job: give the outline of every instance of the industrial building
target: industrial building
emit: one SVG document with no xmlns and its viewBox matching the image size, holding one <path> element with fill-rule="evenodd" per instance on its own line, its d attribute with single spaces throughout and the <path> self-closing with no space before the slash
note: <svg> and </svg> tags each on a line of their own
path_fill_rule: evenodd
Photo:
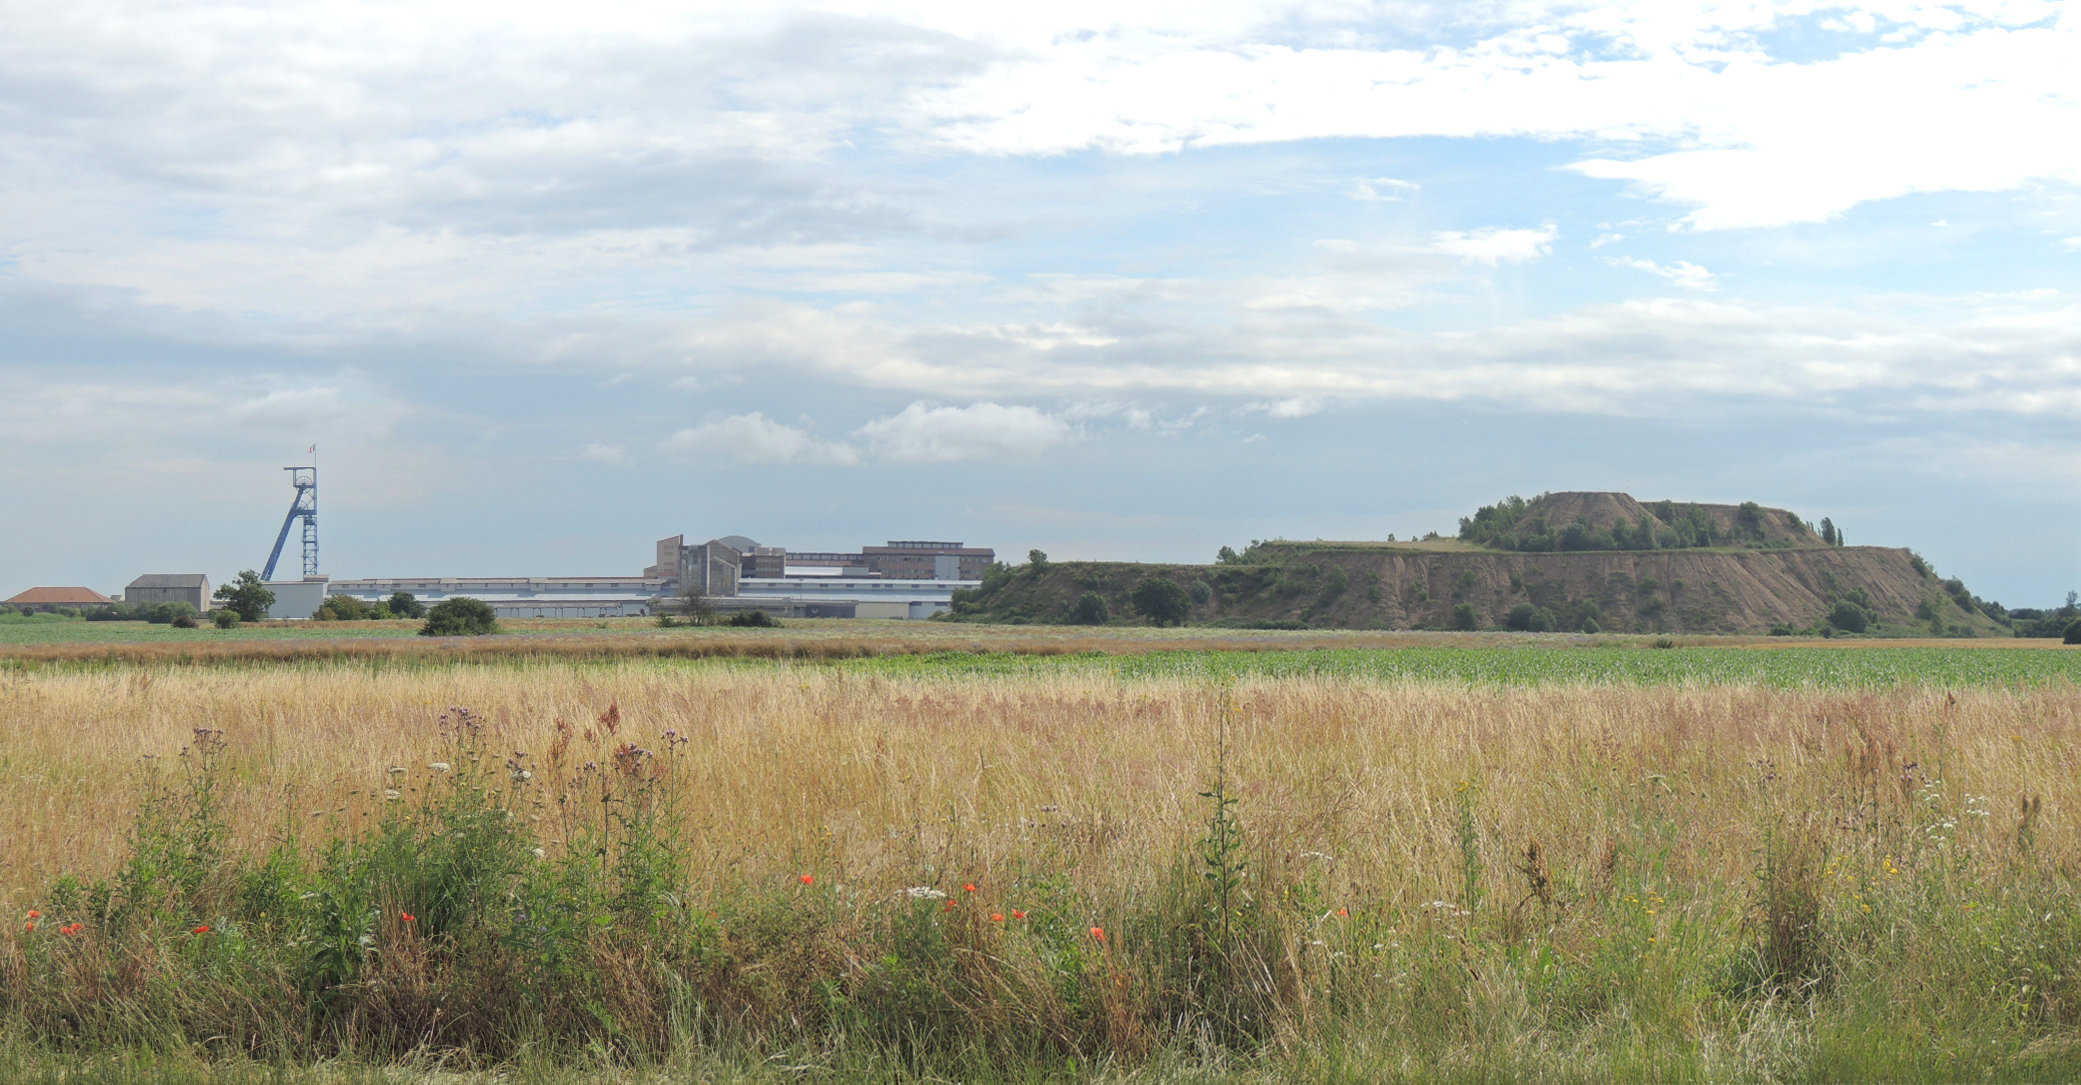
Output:
<svg viewBox="0 0 2081 1085">
<path fill-rule="evenodd" d="M 726 612 L 758 609 L 778 617 L 845 617 L 924 618 L 951 608 L 951 593 L 965 581 L 979 580 L 994 558 L 994 551 L 953 542 L 896 541 L 850 553 L 816 552 L 792 553 L 736 534 L 689 545 L 683 535 L 657 541 L 654 564 L 637 576 L 342 579 L 328 582 L 324 591 L 375 603 L 402 591 L 429 605 L 464 595 L 489 603 L 500 617 L 582 618 L 648 615 L 686 609 L 690 594 L 708 608 Z M 304 616 L 278 604 L 274 614 Z"/>
<path fill-rule="evenodd" d="M 199 574 L 147 574 L 139 576 L 125 588 L 123 599 L 129 604 L 167 602 L 186 603 L 199 612 L 206 612 L 212 608 L 212 591 L 208 576 Z"/>
<path fill-rule="evenodd" d="M 404 591 L 428 606 L 455 597 L 475 598 L 491 605 L 499 617 L 583 618 L 645 615 L 666 586 L 666 581 L 645 577 L 594 576 L 590 577 L 457 577 L 346 579 L 329 582 L 327 594 L 348 595 L 372 604 Z"/>
</svg>

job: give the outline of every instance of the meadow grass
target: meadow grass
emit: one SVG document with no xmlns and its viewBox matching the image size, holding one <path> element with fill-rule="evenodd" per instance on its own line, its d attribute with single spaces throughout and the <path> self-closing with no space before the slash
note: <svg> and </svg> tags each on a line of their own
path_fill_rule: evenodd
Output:
<svg viewBox="0 0 2081 1085">
<path fill-rule="evenodd" d="M 2048 1080 L 2081 1071 L 2081 919 L 2074 685 L 2057 674 L 1915 669 L 1859 683 L 1728 674 L 1615 681 L 1555 668 L 1472 682 L 1460 671 L 1258 668 L 1140 655 L 977 674 L 919 659 L 823 665 L 534 662 L 508 665 L 38 668 L 0 673 L 0 1030 L 0 1068 L 12 1079 L 362 1080 L 452 1072 L 548 1082 L 600 1077 L 1327 1080 L 1543 1078 L 1617 1080 Z"/>
</svg>

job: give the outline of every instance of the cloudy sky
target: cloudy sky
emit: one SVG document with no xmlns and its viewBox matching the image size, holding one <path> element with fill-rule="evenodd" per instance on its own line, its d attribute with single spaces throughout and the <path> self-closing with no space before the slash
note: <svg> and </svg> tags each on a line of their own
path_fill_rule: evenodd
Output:
<svg viewBox="0 0 2081 1085">
<path fill-rule="evenodd" d="M 2081 39 L 2081 7 L 2070 3 L 1499 2 L 718 4 L 71 0 L 0 6 L 0 592 L 50 582 L 117 588 L 142 571 L 231 572 L 263 562 L 290 495 L 281 468 L 320 446 L 324 571 L 336 576 L 636 573 L 660 536 L 739 534 L 800 549 L 843 549 L 896 537 L 962 539 L 1013 554 L 1199 561 L 1256 537 L 1374 538 L 1432 530 L 1508 493 L 1616 488 L 1646 499 L 1755 500 L 1842 523 L 1852 543 L 1912 546 L 1989 598 L 2040 606 L 2081 585 Z"/>
</svg>

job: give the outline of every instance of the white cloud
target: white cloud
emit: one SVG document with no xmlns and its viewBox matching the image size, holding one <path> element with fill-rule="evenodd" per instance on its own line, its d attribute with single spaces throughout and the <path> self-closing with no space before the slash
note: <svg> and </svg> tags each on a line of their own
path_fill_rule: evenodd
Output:
<svg viewBox="0 0 2081 1085">
<path fill-rule="evenodd" d="M 318 386 L 305 388 L 278 390 L 230 404 L 226 410 L 227 416 L 235 422 L 289 429 L 306 427 L 344 415 L 349 409 L 341 388 Z"/>
<path fill-rule="evenodd" d="M 1388 177 L 1357 181 L 1351 190 L 1350 197 L 1355 200 L 1377 202 L 1398 202 L 1422 189 L 1420 184 Z"/>
<path fill-rule="evenodd" d="M 634 462 L 622 445 L 595 442 L 587 445 L 580 454 L 583 458 L 616 467 L 628 466 Z"/>
<path fill-rule="evenodd" d="M 1706 268 L 1681 260 L 1665 265 L 1647 259 L 1637 258 L 1609 257 L 1606 261 L 1616 266 L 1629 267 L 1649 272 L 1683 287 L 1704 291 L 1713 291 L 1717 287 L 1715 276 Z"/>
<path fill-rule="evenodd" d="M 1466 232 L 1448 231 L 1436 233 L 1430 248 L 1434 251 L 1492 267 L 1502 263 L 1527 263 L 1551 254 L 1553 241 L 1558 237 L 1558 229 L 1549 224 L 1536 229 L 1524 229 L 1492 227 Z"/>
<path fill-rule="evenodd" d="M 930 401 L 916 401 L 898 414 L 866 423 L 852 435 L 868 443 L 879 458 L 900 462 L 930 463 L 1030 456 L 1069 439 L 1073 432 L 1067 421 L 1031 407 L 983 402 L 967 407 L 944 407 Z"/>
<path fill-rule="evenodd" d="M 1250 403 L 1244 410 L 1264 413 L 1273 418 L 1292 419 L 1307 417 L 1321 412 L 1325 406 L 1324 400 L 1313 397 L 1292 397 L 1274 401 Z"/>
<path fill-rule="evenodd" d="M 770 419 L 761 411 L 677 431 L 661 445 L 666 451 L 691 455 L 725 457 L 746 464 L 818 463 L 840 465 L 854 465 L 860 460 L 857 451 L 845 444 L 819 441 L 804 431 Z"/>
</svg>

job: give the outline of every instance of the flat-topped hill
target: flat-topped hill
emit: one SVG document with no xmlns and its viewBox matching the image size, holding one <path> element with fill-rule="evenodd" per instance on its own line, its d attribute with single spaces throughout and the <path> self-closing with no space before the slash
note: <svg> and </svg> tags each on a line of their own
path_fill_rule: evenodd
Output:
<svg viewBox="0 0 2081 1085">
<path fill-rule="evenodd" d="M 1508 499 L 1463 520 L 1459 538 L 1404 542 L 1264 541 L 1209 565 L 1068 562 L 996 568 L 981 587 L 956 594 L 957 618 L 986 621 L 1064 622 L 1137 616 L 1133 591 L 1150 577 L 1171 581 L 1186 591 L 1189 621 L 1383 629 L 1512 628 L 1561 631 L 1766 633 L 1778 628 L 1960 635 L 2008 635 L 1956 581 L 1944 581 L 1909 549 L 1839 545 L 1841 536 L 1827 520 L 1821 533 L 1790 511 L 1760 506 L 1638 501 L 1623 493 L 1566 492 Z"/>
</svg>

